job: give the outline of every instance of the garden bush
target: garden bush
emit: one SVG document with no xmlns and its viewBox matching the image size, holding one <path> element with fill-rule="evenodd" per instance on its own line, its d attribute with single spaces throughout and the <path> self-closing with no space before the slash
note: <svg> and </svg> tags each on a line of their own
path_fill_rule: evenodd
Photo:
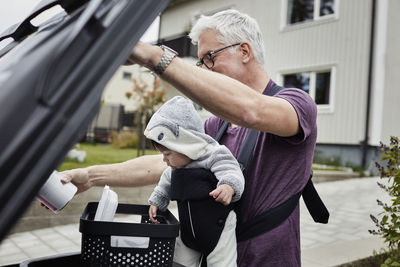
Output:
<svg viewBox="0 0 400 267">
<path fill-rule="evenodd" d="M 378 182 L 378 186 L 384 190 L 389 194 L 391 201 L 390 205 L 379 200 L 376 202 L 383 208 L 383 212 L 378 215 L 383 216 L 379 219 L 373 215 L 370 216 L 378 229 L 368 231 L 372 234 L 382 236 L 387 244 L 389 252 L 395 251 L 399 249 L 400 241 L 400 149 L 399 138 L 391 136 L 390 144 L 388 145 L 381 143 L 380 147 L 382 151 L 380 163 L 376 162 L 376 166 L 381 179 L 388 179 L 388 184 L 386 185 Z M 395 256 L 389 257 L 382 263 L 381 267 L 392 266 L 400 266 L 400 258 L 397 252 Z"/>
<path fill-rule="evenodd" d="M 122 148 L 137 148 L 138 146 L 139 139 L 137 134 L 130 131 L 125 131 L 119 132 L 113 131 L 111 135 L 111 143 L 113 147 L 121 149 Z"/>
</svg>

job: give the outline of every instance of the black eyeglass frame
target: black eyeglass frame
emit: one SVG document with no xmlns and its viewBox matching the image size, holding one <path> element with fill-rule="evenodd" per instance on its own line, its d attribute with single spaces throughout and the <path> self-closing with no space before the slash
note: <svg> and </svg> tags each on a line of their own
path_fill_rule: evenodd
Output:
<svg viewBox="0 0 400 267">
<path fill-rule="evenodd" d="M 211 69 L 214 65 L 214 60 L 213 55 L 226 49 L 232 47 L 236 46 L 241 44 L 242 43 L 237 43 L 235 44 L 230 45 L 214 50 L 215 51 L 210 51 L 208 52 L 201 58 L 199 60 L 196 64 L 196 66 L 201 67 L 203 65 L 204 65 L 209 69 Z M 208 56 L 211 62 L 211 66 L 209 66 L 204 62 L 204 58 L 206 57 Z"/>
</svg>

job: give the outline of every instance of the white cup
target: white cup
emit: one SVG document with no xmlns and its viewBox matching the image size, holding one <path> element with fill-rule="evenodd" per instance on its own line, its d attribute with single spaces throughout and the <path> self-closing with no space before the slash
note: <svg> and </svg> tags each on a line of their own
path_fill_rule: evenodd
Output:
<svg viewBox="0 0 400 267">
<path fill-rule="evenodd" d="M 56 213 L 65 207 L 73 197 L 77 191 L 77 187 L 71 183 L 62 184 L 61 179 L 64 177 L 56 171 L 53 172 L 45 183 L 40 190 L 36 198 L 47 207 Z"/>
</svg>

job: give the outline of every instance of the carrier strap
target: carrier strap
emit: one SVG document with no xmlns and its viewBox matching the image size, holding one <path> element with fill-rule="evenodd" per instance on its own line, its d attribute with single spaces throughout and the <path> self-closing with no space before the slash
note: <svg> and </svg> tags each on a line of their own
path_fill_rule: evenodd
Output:
<svg viewBox="0 0 400 267">
<path fill-rule="evenodd" d="M 307 208 L 312 216 L 314 221 L 318 223 L 327 223 L 329 218 L 329 212 L 319 196 L 312 182 L 312 172 L 305 187 L 299 192 L 293 195 L 283 203 L 260 214 L 240 225 L 236 231 L 238 242 L 245 241 L 268 231 L 278 226 L 289 217 L 297 205 L 300 197 L 302 195 Z M 243 172 L 246 177 L 248 167 L 253 157 L 253 152 L 259 132 L 249 128 L 242 145 L 237 159 Z M 227 121 L 224 121 L 217 133 L 215 140 L 219 141 L 225 132 L 229 124 Z M 266 92 L 266 95 L 272 96 L 284 88 L 275 84 L 275 85 Z"/>
</svg>

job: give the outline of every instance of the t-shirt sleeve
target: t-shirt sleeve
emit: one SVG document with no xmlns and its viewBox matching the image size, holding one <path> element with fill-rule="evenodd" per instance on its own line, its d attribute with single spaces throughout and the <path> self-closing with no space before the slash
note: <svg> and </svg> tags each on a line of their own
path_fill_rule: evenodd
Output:
<svg viewBox="0 0 400 267">
<path fill-rule="evenodd" d="M 300 128 L 299 133 L 293 136 L 284 138 L 287 141 L 293 144 L 298 144 L 303 142 L 312 132 L 316 128 L 317 109 L 316 105 L 313 99 L 305 92 L 299 89 L 290 88 L 279 91 L 275 96 L 286 100 L 293 106 L 297 114 Z"/>
</svg>

